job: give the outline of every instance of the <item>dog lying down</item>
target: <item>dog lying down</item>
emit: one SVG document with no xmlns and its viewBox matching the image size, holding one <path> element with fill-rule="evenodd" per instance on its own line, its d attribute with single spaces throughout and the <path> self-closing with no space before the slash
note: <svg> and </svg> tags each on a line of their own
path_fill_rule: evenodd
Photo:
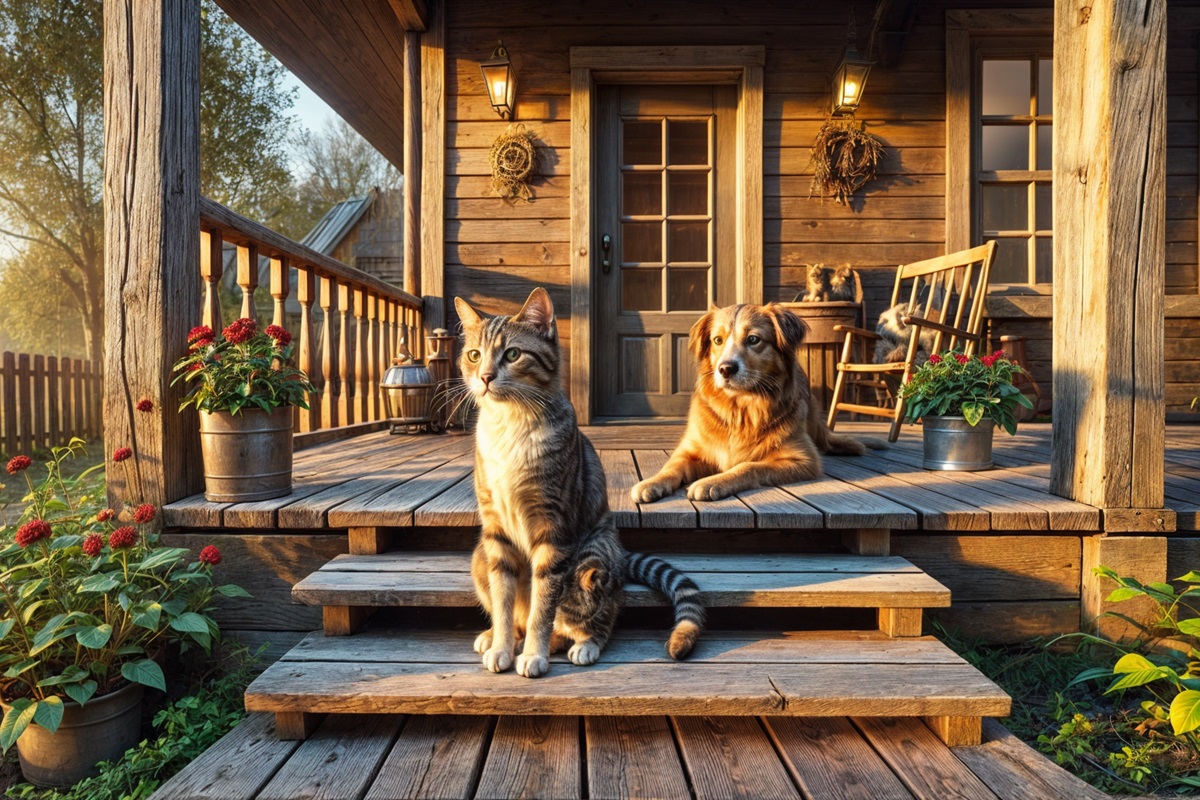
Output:
<svg viewBox="0 0 1200 800">
<path fill-rule="evenodd" d="M 883 439 L 849 437 L 832 433 L 796 357 L 807 328 L 801 319 L 779 304 L 731 306 L 709 310 L 690 330 L 689 347 L 696 363 L 697 378 L 683 439 L 658 474 L 635 485 L 631 492 L 634 502 L 649 503 L 671 494 L 682 485 L 690 484 L 686 495 L 693 500 L 717 500 L 750 488 L 816 478 L 822 474 L 821 453 L 860 455 L 867 449 L 888 449 Z"/>
</svg>

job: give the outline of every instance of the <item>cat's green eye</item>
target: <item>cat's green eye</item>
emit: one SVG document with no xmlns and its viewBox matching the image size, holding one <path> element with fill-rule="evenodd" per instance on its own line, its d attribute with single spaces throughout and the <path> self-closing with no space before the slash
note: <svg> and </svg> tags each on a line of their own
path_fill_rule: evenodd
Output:
<svg viewBox="0 0 1200 800">
<path fill-rule="evenodd" d="M 467 359 L 471 363 L 478 363 L 481 359 L 481 351 L 477 349 L 471 349 L 466 352 Z"/>
<path fill-rule="evenodd" d="M 751 335 L 747 337 L 747 344 L 753 346 L 759 344 L 762 340 L 759 336 L 755 335 Z"/>
<path fill-rule="evenodd" d="M 724 341 L 723 337 L 719 336 L 714 336 L 712 340 L 714 345 L 718 346 L 722 345 Z"/>
<path fill-rule="evenodd" d="M 504 352 L 504 357 L 507 362 L 514 362 L 520 358 L 521 352 L 518 348 L 509 348 Z"/>
</svg>

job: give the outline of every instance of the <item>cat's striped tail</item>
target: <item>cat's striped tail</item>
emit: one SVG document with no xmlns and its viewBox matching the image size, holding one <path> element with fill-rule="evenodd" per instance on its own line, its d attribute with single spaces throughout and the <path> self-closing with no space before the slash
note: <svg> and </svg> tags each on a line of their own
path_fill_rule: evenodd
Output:
<svg viewBox="0 0 1200 800">
<path fill-rule="evenodd" d="M 705 622 L 705 610 L 697 598 L 699 589 L 693 580 L 662 559 L 654 556 L 631 552 L 628 564 L 628 576 L 630 580 L 659 591 L 672 601 L 674 608 L 675 625 L 667 644 L 668 653 L 675 661 L 684 658 L 692 651 Z"/>
</svg>

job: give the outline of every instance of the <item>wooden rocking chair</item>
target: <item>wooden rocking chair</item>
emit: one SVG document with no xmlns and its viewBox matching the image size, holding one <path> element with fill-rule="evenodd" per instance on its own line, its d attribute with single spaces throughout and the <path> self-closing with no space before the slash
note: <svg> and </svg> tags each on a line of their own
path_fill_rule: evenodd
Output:
<svg viewBox="0 0 1200 800">
<path fill-rule="evenodd" d="M 870 359 L 874 351 L 874 342 L 883 338 L 877 332 L 850 326 L 836 326 L 833 330 L 846 334 L 842 357 L 836 366 L 837 374 L 828 419 L 828 427 L 833 430 L 839 411 L 893 418 L 888 441 L 896 441 L 905 414 L 904 402 L 897 391 L 913 371 L 919 352 L 923 350 L 925 355 L 960 348 L 968 355 L 973 355 L 984 340 L 984 302 L 996 246 L 993 240 L 983 245 L 944 256 L 900 266 L 897 271 L 891 302 L 886 313 L 893 311 L 909 332 L 904 358 L 892 357 L 879 364 Z M 886 388 L 895 398 L 894 408 L 844 402 L 843 396 L 850 385 L 862 387 Z M 869 362 L 853 362 L 856 340 L 864 344 L 859 350 Z M 903 291 L 909 281 L 912 289 Z"/>
</svg>

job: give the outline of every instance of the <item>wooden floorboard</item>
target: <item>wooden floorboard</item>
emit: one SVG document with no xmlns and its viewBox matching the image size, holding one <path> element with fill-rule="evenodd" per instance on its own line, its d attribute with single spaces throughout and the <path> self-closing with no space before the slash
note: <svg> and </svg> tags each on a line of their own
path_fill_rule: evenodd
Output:
<svg viewBox="0 0 1200 800">
<path fill-rule="evenodd" d="M 330 716 L 305 744 L 275 741 L 271 714 L 253 714 L 157 791 L 152 800 L 260 800 L 286 788 L 295 797 L 364 797 L 370 800 L 421 798 L 655 798 L 805 797 L 817 800 L 904 800 L 914 797 L 1043 800 L 1099 800 L 1106 795 L 1078 780 L 1014 737 L 998 723 L 986 722 L 982 746 L 948 749 L 919 721 L 908 719 L 849 720 L 845 718 L 603 716 L 599 717 L 361 716 L 349 725 Z M 301 775 L 315 782 L 300 784 Z"/>
</svg>

